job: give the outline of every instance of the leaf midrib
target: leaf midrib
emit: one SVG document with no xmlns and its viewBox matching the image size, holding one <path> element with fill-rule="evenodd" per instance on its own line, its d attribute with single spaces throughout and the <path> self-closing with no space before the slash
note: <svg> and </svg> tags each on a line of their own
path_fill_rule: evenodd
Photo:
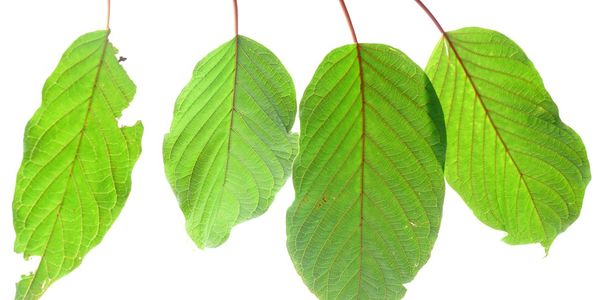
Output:
<svg viewBox="0 0 600 300">
<path fill-rule="evenodd" d="M 358 281 L 357 296 L 360 297 L 362 278 L 363 251 L 364 245 L 363 237 L 364 233 L 363 225 L 364 217 L 364 182 L 365 160 L 365 145 L 366 137 L 365 112 L 364 78 L 360 44 L 355 42 L 357 55 L 356 58 L 358 62 L 360 85 L 361 111 L 362 128 L 361 129 L 361 163 L 360 167 L 361 171 L 360 186 L 360 204 L 359 239 L 360 243 L 359 250 L 359 260 Z"/>
<path fill-rule="evenodd" d="M 233 128 L 233 124 L 235 107 L 235 102 L 237 94 L 238 73 L 239 53 L 239 35 L 236 34 L 235 38 L 234 61 L 234 68 L 232 92 L 231 106 L 230 113 L 230 118 L 228 134 L 227 148 L 227 152 L 225 166 L 225 172 L 223 182 L 223 186 L 225 185 L 227 177 L 228 171 L 229 162 L 229 158 L 231 151 L 231 133 Z"/>
<path fill-rule="evenodd" d="M 223 177 L 219 199 L 221 202 L 224 193 L 228 175 L 229 171 L 229 167 L 231 152 L 231 145 L 232 135 L 234 123 L 235 101 L 237 96 L 238 74 L 239 54 L 239 47 L 240 35 L 236 33 L 235 37 L 234 56 L 234 63 L 232 91 L 230 114 L 230 118 L 228 131 L 226 156 L 225 161 L 225 165 Z M 207 228 L 210 229 L 213 225 L 214 220 L 216 214 L 211 213 L 209 217 Z M 210 241 L 210 231 L 205 237 L 205 243 Z M 213 209 L 218 206 L 214 205 Z"/>
</svg>

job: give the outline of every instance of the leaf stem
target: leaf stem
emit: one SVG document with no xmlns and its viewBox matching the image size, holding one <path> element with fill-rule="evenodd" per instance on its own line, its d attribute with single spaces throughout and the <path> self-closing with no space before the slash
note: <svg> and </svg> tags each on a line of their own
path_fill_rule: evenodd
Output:
<svg viewBox="0 0 600 300">
<path fill-rule="evenodd" d="M 475 85 L 471 76 L 465 65 L 454 44 L 448 35 L 439 22 L 433 14 L 421 0 L 414 0 L 420 6 L 433 22 L 438 29 L 442 34 L 444 39 L 447 43 L 451 49 L 460 65 L 464 71 L 475 91 L 478 97 L 480 97 L 478 90 Z M 486 111 L 487 114 L 487 108 Z"/>
<path fill-rule="evenodd" d="M 109 31 L 110 29 L 110 25 L 111 7 L 111 0 L 107 0 L 107 11 L 106 26 L 106 30 Z"/>
<path fill-rule="evenodd" d="M 469 79 L 475 90 L 478 94 L 477 88 L 476 88 L 471 76 L 467 69 L 454 44 L 449 37 L 447 33 L 433 14 L 421 0 L 414 0 L 424 11 L 429 17 L 438 29 L 442 34 L 444 39 L 447 43 L 453 52 L 457 60 L 465 72 L 465 73 Z"/>
<path fill-rule="evenodd" d="M 447 34 L 446 32 L 436 18 L 423 2 L 419 0 L 415 0 L 416 3 L 420 6 L 433 22 L 441 33 L 447 38 Z"/>
<path fill-rule="evenodd" d="M 341 6 L 344 12 L 346 19 L 348 23 L 349 28 L 351 32 L 353 40 L 355 44 L 358 44 L 358 42 L 355 30 L 349 13 L 344 0 L 339 0 Z"/>
<path fill-rule="evenodd" d="M 237 0 L 233 0 L 234 16 L 234 27 L 236 38 L 239 34 L 238 33 L 238 7 Z"/>
</svg>

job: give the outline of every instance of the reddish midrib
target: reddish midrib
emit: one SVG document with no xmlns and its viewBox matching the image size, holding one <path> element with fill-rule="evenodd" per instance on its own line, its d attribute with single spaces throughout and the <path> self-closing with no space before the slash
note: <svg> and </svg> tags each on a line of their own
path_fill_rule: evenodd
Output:
<svg viewBox="0 0 600 300">
<path fill-rule="evenodd" d="M 365 114 L 365 104 L 363 70 L 361 52 L 361 47 L 358 41 L 352 21 L 346 6 L 344 0 L 339 0 L 341 6 L 348 24 L 356 49 L 356 58 L 358 63 L 360 86 L 361 108 L 361 161 L 360 165 L 361 171 L 360 185 L 359 206 L 360 206 L 359 211 L 360 216 L 359 225 L 359 256 L 358 281 L 357 294 L 360 295 L 362 278 L 363 249 L 364 247 L 363 235 L 364 205 L 364 180 L 365 158 L 365 141 L 366 137 Z"/>
<path fill-rule="evenodd" d="M 363 212 L 364 196 L 364 180 L 365 158 L 365 143 L 366 137 L 365 114 L 364 80 L 363 79 L 363 70 L 361 54 L 361 49 L 360 44 L 356 42 L 357 59 L 359 68 L 360 89 L 361 105 L 361 115 L 362 123 L 361 144 L 362 144 L 361 151 L 361 168 L 360 191 L 360 221 L 359 225 L 360 229 L 360 241 L 359 254 L 360 258 L 359 263 L 358 286 L 358 292 L 360 295 L 362 269 L 363 251 L 363 222 L 364 216 Z"/>
</svg>

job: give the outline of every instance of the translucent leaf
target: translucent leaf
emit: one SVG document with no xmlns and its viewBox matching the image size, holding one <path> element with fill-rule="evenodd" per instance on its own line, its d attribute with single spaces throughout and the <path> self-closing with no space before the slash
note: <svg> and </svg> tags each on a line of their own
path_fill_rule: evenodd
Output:
<svg viewBox="0 0 600 300">
<path fill-rule="evenodd" d="M 301 131 L 299 155 L 294 164 L 294 182 L 296 198 L 287 215 L 288 249 L 297 270 L 312 292 L 322 299 L 399 299 L 405 294 L 404 283 L 410 282 L 428 259 L 439 229 L 444 193 L 443 165 L 445 141 L 442 111 L 432 86 L 423 71 L 400 51 L 384 45 L 361 44 L 341 47 L 328 54 L 318 69 L 304 95 L 300 108 Z"/>
<path fill-rule="evenodd" d="M 44 86 L 41 106 L 26 126 L 24 144 L 24 158 L 18 175 L 13 206 L 16 237 L 15 250 L 26 257 L 41 256 L 37 271 L 24 277 L 17 285 L 17 299 L 37 299 L 43 294 L 50 284 L 79 266 L 84 256 L 100 242 L 122 209 L 130 190 L 132 169 L 141 151 L 142 124 L 119 128 L 116 120 L 131 101 L 135 93 L 135 87 L 115 57 L 116 51 L 108 40 L 109 31 L 98 31 L 83 35 L 73 43 L 63 56 L 59 64 Z"/>
<path fill-rule="evenodd" d="M 439 95 L 445 115 L 448 139 L 446 177 L 450 185 L 458 192 L 480 220 L 491 227 L 508 232 L 506 241 L 511 244 L 541 243 L 547 250 L 557 235 L 565 230 L 579 215 L 586 186 L 590 179 L 590 170 L 584 146 L 578 135 L 560 120 L 557 108 L 546 90 L 538 73 L 523 51 L 512 41 L 498 32 L 479 28 L 466 28 L 447 33 L 453 47 L 444 38 L 439 42 L 430 60 L 427 71 Z"/>
<path fill-rule="evenodd" d="M 238 36 L 207 55 L 197 66 L 190 83 L 186 86 L 177 100 L 171 129 L 164 139 L 164 163 L 167 177 L 175 193 L 186 219 L 186 225 L 189 235 L 200 248 L 218 246 L 225 241 L 234 225 L 264 213 L 272 202 L 276 193 L 289 177 L 292 163 L 297 151 L 297 136 L 290 133 L 296 114 L 295 92 L 291 78 L 278 59 L 268 49 L 254 41 L 242 36 Z"/>
</svg>

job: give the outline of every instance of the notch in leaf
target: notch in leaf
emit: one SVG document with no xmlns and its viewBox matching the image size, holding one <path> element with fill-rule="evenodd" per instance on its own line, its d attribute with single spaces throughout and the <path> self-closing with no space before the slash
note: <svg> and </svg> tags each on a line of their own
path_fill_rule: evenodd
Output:
<svg viewBox="0 0 600 300">
<path fill-rule="evenodd" d="M 505 241 L 511 244 L 540 243 L 547 251 L 555 238 L 576 220 L 580 212 L 585 189 L 591 177 L 585 148 L 579 136 L 559 119 L 558 109 L 544 86 L 541 78 L 533 64 L 515 42 L 498 32 L 480 28 L 465 28 L 447 33 L 421 1 L 416 0 L 434 22 L 442 34 L 442 38 L 433 52 L 426 71 L 438 93 L 445 115 L 448 140 L 446 167 L 446 177 L 450 185 L 457 191 L 479 219 L 490 227 L 508 232 Z"/>
<path fill-rule="evenodd" d="M 237 2 L 233 0 L 235 16 L 235 37 L 212 52 L 199 62 L 195 69 L 191 80 L 177 99 L 170 132 L 165 136 L 163 150 L 166 175 L 185 215 L 187 231 L 198 247 L 217 247 L 227 239 L 233 226 L 239 223 L 262 214 L 267 210 L 277 193 L 291 173 L 291 165 L 297 152 L 297 135 L 290 133 L 296 114 L 295 91 L 291 77 L 276 56 L 261 44 L 238 34 Z"/>
<path fill-rule="evenodd" d="M 40 255 L 41 259 L 36 272 L 22 278 L 17 285 L 16 299 L 39 299 L 50 285 L 79 266 L 84 256 L 100 242 L 121 211 L 130 191 L 132 169 L 141 151 L 141 140 L 143 128 L 140 122 L 131 127 L 119 127 L 116 121 L 135 95 L 135 86 L 117 60 L 116 50 L 108 40 L 110 31 L 107 20 L 106 30 L 88 33 L 80 37 L 69 47 L 43 88 L 42 104 L 28 123 L 25 132 L 23 160 L 18 174 L 13 204 L 14 224 L 16 232 L 15 251 L 27 257 Z"/>
<path fill-rule="evenodd" d="M 434 90 L 422 69 L 400 51 L 387 45 L 358 43 L 344 1 L 340 0 L 353 36 L 354 44 L 343 46 L 332 51 L 324 59 L 306 90 L 300 105 L 301 134 L 299 154 L 294 164 L 293 175 L 296 197 L 287 214 L 287 246 L 294 265 L 308 287 L 321 299 L 400 299 L 406 294 L 403 284 L 411 281 L 428 259 L 439 230 L 444 192 L 443 170 L 445 151 L 445 132 L 441 108 Z"/>
</svg>

